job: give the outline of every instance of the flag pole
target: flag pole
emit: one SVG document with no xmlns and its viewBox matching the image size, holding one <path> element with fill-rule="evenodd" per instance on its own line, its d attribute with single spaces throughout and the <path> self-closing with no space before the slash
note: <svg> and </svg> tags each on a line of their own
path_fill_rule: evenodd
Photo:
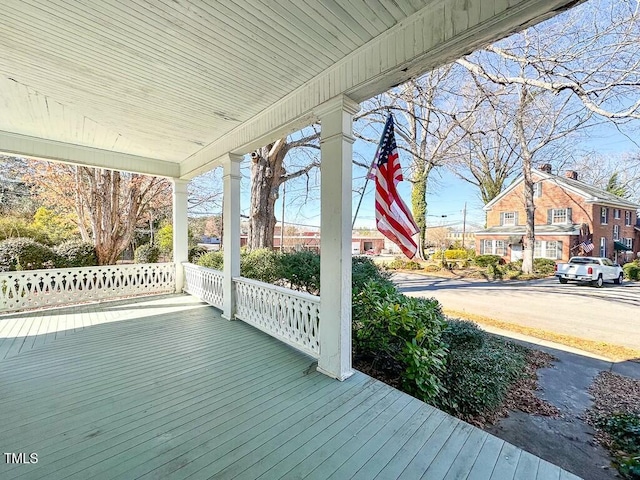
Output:
<svg viewBox="0 0 640 480">
<path fill-rule="evenodd" d="M 370 175 L 373 167 L 376 161 L 378 154 L 378 152 L 376 152 L 376 157 L 375 155 L 374 159 L 368 169 L 365 182 L 362 193 L 360 198 L 353 218 L 352 225 L 352 231 L 355 227 L 355 224 L 360 207 L 364 196 L 365 195 L 367 186 L 370 179 Z"/>
</svg>

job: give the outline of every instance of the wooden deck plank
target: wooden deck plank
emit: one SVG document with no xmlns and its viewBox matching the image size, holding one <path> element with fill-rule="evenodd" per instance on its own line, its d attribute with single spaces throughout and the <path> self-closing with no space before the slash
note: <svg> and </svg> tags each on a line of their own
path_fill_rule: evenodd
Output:
<svg viewBox="0 0 640 480">
<path fill-rule="evenodd" d="M 538 470 L 540 459 L 528 452 L 522 450 L 517 466 L 514 477 L 519 480 L 534 480 L 537 478 Z"/>
<path fill-rule="evenodd" d="M 407 423 L 422 406 L 421 402 L 413 401 L 415 399 L 409 399 L 407 405 L 395 416 L 390 421 L 380 428 L 376 434 L 371 437 L 371 439 L 362 444 L 358 450 L 334 472 L 329 478 L 339 479 L 340 478 L 351 478 L 378 453 L 381 447 L 385 444 L 386 440 L 393 436 L 401 430 L 408 427 Z"/>
<path fill-rule="evenodd" d="M 516 468 L 522 451 L 516 447 L 510 444 L 505 442 L 502 447 L 501 451 L 490 478 L 492 480 L 508 480 L 514 478 Z"/>
<path fill-rule="evenodd" d="M 327 478 L 334 474 L 354 453 L 362 443 L 368 442 L 386 423 L 391 422 L 410 404 L 410 398 L 406 395 L 398 395 L 386 408 L 371 415 L 363 415 L 359 424 L 355 430 L 346 430 L 332 439 L 332 440 L 319 450 L 320 456 L 316 453 L 306 458 L 291 474 L 295 476 L 297 471 L 308 471 L 309 478 Z M 320 464 L 318 459 L 330 453 Z M 374 408 L 378 411 L 378 405 Z"/>
<path fill-rule="evenodd" d="M 462 428 L 466 425 L 462 422 L 452 421 L 452 417 L 447 417 L 437 428 L 431 437 L 425 443 L 401 473 L 398 479 L 419 479 L 422 475 L 435 459 L 443 447 L 452 436 L 457 437 L 458 435 L 466 433 L 466 428 Z"/>
<path fill-rule="evenodd" d="M 468 476 L 489 434 L 479 429 L 473 429 L 465 443 L 454 460 L 453 464 L 447 473 L 444 477 L 445 480 L 451 480 L 465 478 Z"/>
<path fill-rule="evenodd" d="M 278 478 L 289 470 L 334 435 L 348 426 L 353 420 L 359 416 L 362 409 L 368 408 L 386 393 L 381 383 L 370 379 L 363 375 L 357 374 L 347 381 L 356 384 L 357 389 L 354 396 L 311 425 L 300 430 L 299 425 L 283 433 L 271 441 L 252 452 L 251 457 L 243 466 L 244 470 L 238 469 L 231 478 L 237 478 L 254 479 L 262 476 Z M 288 465 L 282 465 L 283 459 L 287 461 Z"/>
<path fill-rule="evenodd" d="M 422 426 L 403 446 L 382 470 L 374 478 L 379 479 L 394 478 L 398 478 L 422 447 L 433 435 L 436 430 L 444 423 L 448 423 L 448 416 L 439 411 L 435 411 L 432 415 L 430 415 Z"/>
<path fill-rule="evenodd" d="M 536 478 L 540 480 L 559 480 L 561 472 L 561 469 L 557 466 L 543 460 L 539 460 L 538 469 Z"/>
<path fill-rule="evenodd" d="M 470 480 L 485 480 L 490 478 L 503 446 L 506 442 L 490 434 L 485 441 L 467 477 Z"/>
<path fill-rule="evenodd" d="M 374 478 L 389 462 L 413 435 L 421 428 L 426 421 L 436 410 L 432 407 L 416 400 L 420 405 L 418 411 L 404 424 L 402 428 L 388 438 L 384 444 L 369 461 L 360 468 L 353 476 L 353 480 L 368 480 Z"/>
<path fill-rule="evenodd" d="M 311 429 L 306 436 L 312 437 L 305 442 L 289 442 L 285 451 L 287 456 L 273 455 L 270 459 L 274 463 L 265 463 L 265 470 L 255 478 L 280 478 L 306 459 L 310 455 L 314 454 L 320 448 L 346 429 L 352 428 L 352 423 L 358 420 L 363 411 L 368 411 L 390 393 L 382 383 L 373 381 L 364 386 L 361 393 L 365 394 L 365 399 L 339 418 L 339 422 L 323 425 L 319 425 L 317 429 Z M 351 404 L 346 406 L 350 408 Z M 361 374 L 356 373 L 359 377 Z"/>
<path fill-rule="evenodd" d="M 221 320 L 219 312 L 188 296 L 175 295 L 16 315 L 10 324 L 0 317 L 0 329 L 13 335 L 0 343 L 10 355 L 0 361 L 0 423 L 3 427 L 0 443 L 2 451 L 38 451 L 40 461 L 34 465 L 0 465 L 0 478 L 34 479 L 197 478 L 354 478 L 484 478 L 512 473 L 510 478 L 530 478 L 536 458 L 359 372 L 345 382 L 337 382 L 314 371 L 313 360 L 244 323 Z M 553 478 L 576 478 L 549 464 L 535 472 L 541 480 L 547 472 Z"/>
</svg>

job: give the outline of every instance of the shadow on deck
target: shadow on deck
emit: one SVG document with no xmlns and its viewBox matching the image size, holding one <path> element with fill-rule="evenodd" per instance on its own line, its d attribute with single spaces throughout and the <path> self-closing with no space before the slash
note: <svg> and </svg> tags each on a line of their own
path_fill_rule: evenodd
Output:
<svg viewBox="0 0 640 480">
<path fill-rule="evenodd" d="M 557 467 L 396 390 L 359 372 L 343 383 L 317 373 L 313 360 L 246 324 L 222 320 L 218 311 L 189 296 L 170 295 L 0 317 L 0 389 L 1 452 L 37 453 L 37 464 L 6 463 L 6 454 L 0 467 L 0 478 L 68 478 L 72 479 L 143 478 L 320 478 L 386 478 L 573 479 L 578 478 Z"/>
</svg>

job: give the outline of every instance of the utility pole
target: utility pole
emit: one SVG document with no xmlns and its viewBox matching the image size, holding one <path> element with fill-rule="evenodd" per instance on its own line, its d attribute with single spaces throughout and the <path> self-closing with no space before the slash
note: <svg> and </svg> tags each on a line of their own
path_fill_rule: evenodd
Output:
<svg viewBox="0 0 640 480">
<path fill-rule="evenodd" d="M 280 243 L 280 252 L 282 253 L 284 250 L 284 229 L 285 209 L 286 183 L 282 183 L 282 203 L 281 220 Z"/>
<path fill-rule="evenodd" d="M 463 220 L 462 239 L 462 249 L 466 248 L 465 247 L 465 242 L 466 222 L 466 203 L 465 201 L 462 213 L 463 215 Z"/>
</svg>

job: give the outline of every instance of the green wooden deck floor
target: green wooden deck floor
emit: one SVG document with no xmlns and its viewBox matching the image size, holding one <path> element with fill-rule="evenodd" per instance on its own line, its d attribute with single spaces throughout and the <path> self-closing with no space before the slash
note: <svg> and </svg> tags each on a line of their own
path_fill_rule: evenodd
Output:
<svg viewBox="0 0 640 480">
<path fill-rule="evenodd" d="M 317 373 L 311 359 L 244 323 L 222 320 L 218 311 L 188 296 L 172 295 L 0 317 L 0 453 L 37 453 L 37 464 L 6 463 L 6 458 L 0 459 L 0 478 L 41 479 L 229 478 L 250 479 L 303 478 L 416 479 L 573 479 L 578 478 L 555 466 L 360 373 L 341 383 Z"/>
</svg>

